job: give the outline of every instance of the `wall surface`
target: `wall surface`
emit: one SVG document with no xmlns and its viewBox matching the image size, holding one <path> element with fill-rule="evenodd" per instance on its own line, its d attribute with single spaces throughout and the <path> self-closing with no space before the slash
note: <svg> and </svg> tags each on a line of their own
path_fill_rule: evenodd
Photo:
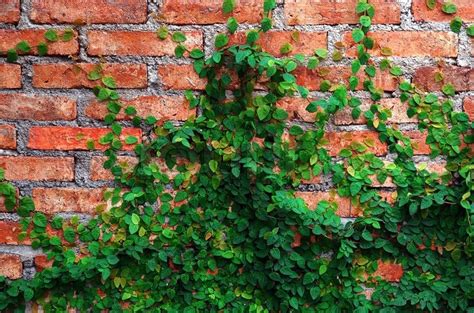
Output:
<svg viewBox="0 0 474 313">
<path fill-rule="evenodd" d="M 171 31 L 182 30 L 187 36 L 186 47 L 203 48 L 208 56 L 213 51 L 214 35 L 225 30 L 226 16 L 221 13 L 221 0 L 0 0 L 0 51 L 5 51 L 24 39 L 38 45 L 47 29 L 54 28 L 60 32 L 66 28 L 74 28 L 74 38 L 70 41 L 50 44 L 47 56 L 38 57 L 35 50 L 27 56 L 21 56 L 16 64 L 9 64 L 0 56 L 0 167 L 6 168 L 6 178 L 14 182 L 20 194 L 33 196 L 38 211 L 68 217 L 76 213 L 85 219 L 101 200 L 101 189 L 111 184 L 110 177 L 102 167 L 100 144 L 94 152 L 87 149 L 87 140 L 96 140 L 107 131 L 103 122 L 106 111 L 105 105 L 96 101 L 89 87 L 93 86 L 82 70 L 92 69 L 94 63 L 105 62 L 105 72 L 115 77 L 125 102 L 133 104 L 143 116 L 153 115 L 160 119 L 183 120 L 197 112 L 188 108 L 183 96 L 185 89 L 202 90 L 204 85 L 193 72 L 190 59 L 174 57 L 175 43 L 169 39 L 161 41 L 154 32 L 165 23 Z M 451 82 L 457 90 L 455 101 L 456 110 L 464 110 L 474 121 L 474 40 L 463 31 L 456 35 L 448 29 L 451 16 L 440 13 L 441 0 L 436 11 L 425 8 L 425 0 L 372 0 L 377 11 L 372 35 L 378 45 L 374 53 L 379 61 L 382 48 L 390 48 L 393 54 L 391 59 L 405 71 L 406 77 L 423 89 L 439 92 L 441 84 L 434 81 L 435 73 L 442 71 L 446 82 Z M 346 56 L 355 55 L 350 33 L 358 19 L 354 11 L 356 0 L 280 0 L 273 16 L 276 26 L 259 41 L 265 50 L 279 55 L 281 45 L 291 41 L 294 53 L 312 54 L 316 48 L 326 48 L 332 54 L 342 41 Z M 0 208 L 0 274 L 12 278 L 29 277 L 46 265 L 39 252 L 17 241 L 19 217 Z M 417 141 L 416 160 L 427 163 L 433 171 L 443 171 L 443 159 L 428 160 L 429 147 L 424 143 L 424 134 L 417 131 L 414 121 L 406 116 L 406 108 L 397 99 L 396 82 L 388 73 L 377 75 L 376 82 L 385 92 L 382 104 L 393 110 L 391 121 Z M 332 155 L 355 140 L 375 139 L 374 152 L 390 161 L 386 146 L 377 141 L 377 134 L 368 130 L 362 119 L 354 121 L 348 111 L 337 114 L 327 131 Z M 350 58 L 336 63 L 330 58 L 322 63 L 324 71 L 299 71 L 298 80 L 312 90 L 311 96 L 316 98 L 326 95 L 318 90 L 321 78 L 337 81 L 348 79 L 350 72 Z M 331 199 L 339 202 L 339 214 L 345 218 L 352 218 L 361 212 L 346 199 L 340 199 L 331 192 L 330 178 L 324 177 L 299 188 L 299 194 L 313 206 L 321 199 Z M 248 29 L 262 17 L 262 0 L 238 0 L 234 16 Z M 296 123 L 306 125 L 315 117 L 305 111 L 305 103 L 292 99 L 279 104 L 289 111 Z M 458 6 L 458 14 L 465 22 L 474 23 L 474 6 L 472 0 L 452 0 Z M 393 186 L 388 182 L 379 188 L 388 199 L 392 196 Z M 123 121 L 129 132 L 138 134 L 140 130 L 132 129 L 129 121 Z M 381 266 L 382 269 L 397 277 L 397 269 Z M 130 151 L 122 151 L 125 160 L 132 155 Z M 241 34 L 232 39 L 235 43 L 242 38 Z"/>
</svg>

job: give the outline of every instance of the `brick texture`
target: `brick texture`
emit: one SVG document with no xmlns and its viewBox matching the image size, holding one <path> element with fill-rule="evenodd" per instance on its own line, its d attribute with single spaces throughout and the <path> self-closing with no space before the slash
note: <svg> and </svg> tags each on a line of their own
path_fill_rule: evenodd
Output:
<svg viewBox="0 0 474 313">
<path fill-rule="evenodd" d="M 87 24 L 92 24 L 97 23 L 101 24 L 110 23 L 142 23 L 146 21 L 147 15 L 147 0 L 122 0 L 114 1 L 92 0 L 31 0 L 32 9 L 29 17 L 36 23 L 64 23 Z"/>
<path fill-rule="evenodd" d="M 34 188 L 32 194 L 36 211 L 42 212 L 46 214 L 50 214 L 63 212 L 86 213 L 91 214 L 95 213 L 95 209 L 98 205 L 103 204 L 103 189 L 75 188 Z"/>
<path fill-rule="evenodd" d="M 0 88 L 11 89 L 17 88 L 21 88 L 22 87 L 21 76 L 21 69 L 20 65 L 14 64 L 0 64 Z"/>
<path fill-rule="evenodd" d="M 442 5 L 447 1 L 439 0 L 436 1 L 436 7 L 432 10 L 428 9 L 426 5 L 426 0 L 413 0 L 412 5 L 412 10 L 414 17 L 415 21 L 428 21 L 443 22 L 447 22 L 452 21 L 453 15 L 446 14 L 441 11 Z M 468 22 L 474 22 L 474 8 L 473 4 L 471 0 L 454 0 L 450 2 L 455 4 L 457 8 L 456 16 L 459 16 L 463 21 Z"/>
<path fill-rule="evenodd" d="M 0 276 L 4 276 L 10 279 L 17 279 L 22 277 L 23 267 L 20 257 L 18 255 L 8 254 L 0 254 Z"/>
<path fill-rule="evenodd" d="M 8 180 L 20 180 L 43 181 L 72 181 L 74 178 L 74 159 L 70 157 L 22 157 L 24 156 L 12 157 L 0 156 L 0 168 L 5 169 L 5 178 Z"/>
<path fill-rule="evenodd" d="M 15 149 L 16 147 L 16 129 L 14 126 L 8 125 L 0 125 L 0 148 L 3 149 Z"/>
<path fill-rule="evenodd" d="M 464 112 L 468 115 L 470 120 L 473 121 L 474 121 L 474 97 L 466 97 L 464 100 L 464 105 L 463 103 L 464 108 Z"/>
<path fill-rule="evenodd" d="M 350 198 L 343 198 L 338 195 L 335 190 L 328 192 L 296 192 L 294 195 L 304 200 L 307 205 L 310 209 L 316 209 L 319 202 L 324 201 L 334 202 L 338 204 L 337 212 L 335 213 L 341 217 L 350 217 L 351 215 L 350 209 L 351 209 Z"/>
<path fill-rule="evenodd" d="M 32 48 L 31 53 L 37 54 L 36 46 L 47 41 L 44 37 L 46 30 L 0 30 L 0 51 L 7 50 L 16 46 L 17 43 L 21 41 L 27 41 Z M 74 37 L 69 41 L 65 41 L 59 40 L 48 44 L 48 55 L 73 55 L 78 53 L 79 47 L 77 36 L 77 32 L 74 32 Z M 57 30 L 58 36 L 62 36 L 63 32 Z"/>
<path fill-rule="evenodd" d="M 449 66 L 441 68 L 433 67 L 419 67 L 414 74 L 413 80 L 416 85 L 428 91 L 436 91 L 441 90 L 442 86 L 447 83 L 451 83 L 455 87 L 456 91 L 465 91 L 474 90 L 474 68 Z M 444 81 L 438 82 L 434 79 L 437 73 L 441 73 Z"/>
<path fill-rule="evenodd" d="M 76 101 L 68 97 L 54 96 L 56 97 L 48 96 L 33 95 L 21 94 L 0 94 L 0 118 L 3 119 L 36 120 L 41 121 L 66 120 L 74 120 L 76 117 Z"/>
<path fill-rule="evenodd" d="M 58 64 L 35 64 L 33 67 L 33 86 L 39 88 L 91 88 L 99 84 L 101 81 L 91 81 L 87 78 L 87 74 L 95 69 L 97 65 L 91 64 L 86 64 L 82 63 L 76 64 L 60 63 Z M 103 65 L 103 76 L 113 76 L 118 87 L 123 88 L 145 88 L 147 85 L 147 72 L 145 64 L 124 64 L 117 63 L 113 64 L 107 64 Z"/>
<path fill-rule="evenodd" d="M 18 22 L 20 15 L 20 0 L 2 0 L 0 3 L 0 23 L 14 23 Z"/>
</svg>

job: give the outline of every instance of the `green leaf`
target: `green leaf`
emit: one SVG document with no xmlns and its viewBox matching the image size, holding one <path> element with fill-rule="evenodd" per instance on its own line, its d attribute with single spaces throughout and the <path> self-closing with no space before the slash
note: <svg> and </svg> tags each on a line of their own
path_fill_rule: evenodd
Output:
<svg viewBox="0 0 474 313">
<path fill-rule="evenodd" d="M 262 19 L 261 23 L 261 27 L 264 32 L 266 32 L 272 28 L 272 20 L 270 18 L 266 17 Z"/>
<path fill-rule="evenodd" d="M 115 255 L 108 255 L 107 257 L 107 261 L 110 265 L 114 265 L 118 263 L 119 262 L 119 258 Z"/>
<path fill-rule="evenodd" d="M 294 309 L 298 309 L 299 306 L 297 298 L 293 297 L 291 298 L 290 298 L 289 302 L 290 306 L 294 308 Z"/>
<path fill-rule="evenodd" d="M 426 0 L 426 6 L 429 8 L 427 9 L 433 10 L 436 6 L 436 2 L 438 1 L 434 0 Z"/>
<path fill-rule="evenodd" d="M 45 32 L 44 37 L 47 40 L 53 42 L 58 41 L 58 36 L 56 31 L 52 29 L 50 29 Z"/>
<path fill-rule="evenodd" d="M 74 37 L 74 33 L 73 29 L 69 28 L 67 30 L 66 28 L 61 36 L 61 41 L 66 42 L 71 41 Z"/>
<path fill-rule="evenodd" d="M 176 31 L 178 32 L 174 32 L 172 36 L 172 40 L 177 43 L 181 43 L 185 41 L 186 41 L 186 37 L 184 33 L 180 31 Z"/>
<path fill-rule="evenodd" d="M 214 160 L 210 160 L 212 161 L 209 161 L 209 167 L 211 170 L 211 171 L 215 173 L 217 170 L 218 166 L 218 162 Z"/>
<path fill-rule="evenodd" d="M 221 48 L 227 45 L 229 41 L 229 39 L 227 35 L 223 34 L 218 34 L 215 39 L 215 47 L 217 48 Z"/>
<path fill-rule="evenodd" d="M 168 37 L 169 33 L 168 28 L 165 26 L 161 26 L 156 32 L 157 36 L 160 40 L 164 40 Z"/>
<path fill-rule="evenodd" d="M 68 227 L 64 229 L 64 236 L 65 240 L 71 243 L 74 243 L 75 241 L 75 233 L 73 229 L 74 228 Z"/>
<path fill-rule="evenodd" d="M 273 118 L 277 119 L 278 120 L 284 120 L 288 118 L 288 114 L 284 109 L 278 108 L 277 108 L 273 114 Z"/>
<path fill-rule="evenodd" d="M 362 41 L 364 39 L 365 35 L 364 33 L 361 29 L 357 28 L 352 31 L 352 37 L 354 41 L 355 42 L 357 43 Z"/>
<path fill-rule="evenodd" d="M 274 0 L 264 0 L 264 12 L 266 13 L 272 10 L 276 7 L 276 1 Z"/>
<path fill-rule="evenodd" d="M 102 77 L 101 73 L 97 70 L 93 70 L 88 73 L 88 79 L 94 81 L 100 79 Z"/>
<path fill-rule="evenodd" d="M 16 49 L 24 53 L 27 53 L 31 51 L 31 48 L 29 44 L 25 41 L 21 41 L 16 45 Z"/>
<path fill-rule="evenodd" d="M 319 274 L 322 275 L 327 272 L 328 267 L 327 266 L 326 264 L 322 264 L 319 268 Z"/>
<path fill-rule="evenodd" d="M 227 21 L 227 28 L 230 33 L 235 33 L 238 27 L 239 26 L 237 21 L 234 17 L 230 17 Z"/>
<path fill-rule="evenodd" d="M 290 129 L 289 131 L 290 135 L 297 136 L 301 135 L 305 132 L 303 130 L 300 126 L 294 125 L 293 125 Z"/>
<path fill-rule="evenodd" d="M 180 44 L 175 47 L 175 56 L 179 58 L 183 57 L 183 56 L 186 51 L 186 47 Z"/>
<path fill-rule="evenodd" d="M 351 196 L 353 196 L 357 195 L 360 191 L 362 187 L 362 183 L 360 182 L 352 182 L 350 185 L 350 190 Z"/>
<path fill-rule="evenodd" d="M 456 5 L 450 2 L 449 2 L 442 4 L 442 11 L 447 14 L 453 14 L 457 12 L 457 8 Z"/>
<path fill-rule="evenodd" d="M 455 33 L 460 33 L 462 25 L 462 21 L 461 18 L 457 17 L 455 17 L 455 18 L 451 20 L 450 25 L 451 30 Z"/>
<path fill-rule="evenodd" d="M 12 63 L 17 61 L 18 57 L 18 55 L 16 51 L 17 50 L 11 49 L 10 48 L 7 52 L 7 62 L 8 62 Z"/>
<path fill-rule="evenodd" d="M 365 27 L 370 27 L 371 23 L 371 18 L 367 16 L 361 16 L 359 20 L 360 24 Z"/>
<path fill-rule="evenodd" d="M 38 54 L 39 56 L 43 56 L 47 54 L 48 52 L 48 47 L 46 43 L 42 42 L 38 44 L 37 48 Z"/>
<path fill-rule="evenodd" d="M 138 225 L 140 222 L 140 216 L 135 213 L 132 213 L 131 218 L 131 222 L 136 225 Z"/>
<path fill-rule="evenodd" d="M 474 24 L 472 24 L 468 26 L 466 30 L 468 36 L 473 37 L 474 37 Z"/>
<path fill-rule="evenodd" d="M 261 105 L 257 110 L 257 115 L 259 119 L 259 120 L 263 120 L 269 115 L 270 111 L 270 107 L 267 105 Z"/>
<path fill-rule="evenodd" d="M 204 52 L 200 49 L 197 48 L 193 49 L 190 53 L 190 57 L 196 59 L 198 59 L 204 57 Z"/>
<path fill-rule="evenodd" d="M 231 13 L 234 9 L 235 5 L 235 0 L 224 0 L 222 8 L 224 13 L 227 14 Z"/>
<path fill-rule="evenodd" d="M 450 96 L 454 96 L 455 94 L 455 87 L 451 84 L 449 83 L 442 86 L 442 91 L 445 95 Z"/>
<path fill-rule="evenodd" d="M 34 225 L 41 227 L 46 227 L 47 223 L 47 217 L 42 213 L 35 213 L 35 215 L 33 217 L 33 221 Z"/>
<path fill-rule="evenodd" d="M 255 43 L 258 40 L 259 36 L 259 32 L 255 31 L 256 30 L 252 30 L 247 33 L 247 38 L 246 40 L 247 44 L 251 45 Z"/>
<path fill-rule="evenodd" d="M 102 79 L 103 84 L 107 87 L 110 88 L 117 88 L 116 82 L 114 78 L 110 76 L 104 76 Z"/>
<path fill-rule="evenodd" d="M 315 55 L 319 57 L 319 58 L 326 59 L 328 55 L 328 51 L 325 49 L 319 48 L 321 49 L 316 49 L 315 51 Z"/>
<path fill-rule="evenodd" d="M 125 143 L 129 145 L 132 144 L 136 144 L 138 142 L 138 138 L 134 136 L 127 136 L 125 139 Z"/>
</svg>

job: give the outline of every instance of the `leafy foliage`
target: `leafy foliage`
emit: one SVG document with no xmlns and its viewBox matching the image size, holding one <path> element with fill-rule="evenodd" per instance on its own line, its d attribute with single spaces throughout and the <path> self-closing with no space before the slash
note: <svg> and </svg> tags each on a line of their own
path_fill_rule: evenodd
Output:
<svg viewBox="0 0 474 313">
<path fill-rule="evenodd" d="M 326 50 L 318 50 L 308 60 L 300 56 L 277 58 L 263 51 L 256 41 L 272 24 L 265 20 L 260 29 L 248 32 L 245 44 L 227 46 L 228 38 L 224 33 L 215 38 L 217 50 L 208 58 L 198 49 L 190 51 L 197 74 L 208 81 L 203 94 L 184 93 L 191 107 L 198 107 L 202 113 L 177 126 L 171 122 L 159 123 L 152 117 L 140 118 L 133 107 L 123 108 L 112 77 L 103 76 L 100 65 L 88 74 L 89 79 L 103 84 L 93 89 L 98 100 L 106 102 L 109 113 L 106 120 L 112 131 L 99 141 L 107 146 L 105 167 L 114 175 L 116 186 L 104 195 L 111 207 L 97 207 L 97 216 L 86 223 L 79 223 L 78 218 L 49 220 L 44 214 L 35 212 L 32 200 L 24 197 L 17 204 L 15 188 L 6 182 L 0 183 L 6 206 L 22 215 L 23 237 L 30 237 L 33 248 L 42 248 L 54 262 L 52 267 L 40 272 L 31 280 L 0 281 L 0 309 L 13 308 L 22 309 L 25 301 L 36 300 L 50 313 L 76 308 L 81 311 L 228 312 L 420 312 L 428 311 L 455 312 L 472 310 L 474 269 L 472 260 L 474 228 L 473 183 L 474 164 L 468 144 L 472 143 L 472 124 L 465 113 L 453 111 L 454 86 L 447 84 L 443 86 L 444 98 L 422 92 L 402 78 L 403 71 L 386 60 L 377 65 L 371 60 L 369 50 L 375 45 L 368 32 L 376 9 L 366 1 L 360 0 L 356 8 L 361 24 L 353 33 L 359 55 L 351 64 L 352 74 L 347 85 L 323 81 L 321 89 L 330 93 L 326 98 L 310 99 L 308 89 L 297 84 L 294 72 L 298 67 L 316 68 L 329 54 Z M 371 80 L 380 69 L 400 78 L 400 100 L 408 105 L 408 116 L 418 119 L 420 131 L 426 132 L 432 158 L 444 156 L 447 172 L 440 176 L 413 162 L 414 149 L 408 137 L 387 122 L 391 113 L 379 104 L 382 93 Z M 349 106 L 355 119 L 363 115 L 369 128 L 376 131 L 395 158 L 388 164 L 368 151 L 374 142 L 357 142 L 339 152 L 339 159 L 333 159 L 326 148 L 325 129 L 332 115 Z M 351 198 L 353 208 L 361 208 L 363 215 L 344 224 L 336 214 L 337 204 L 321 200 L 315 208 L 309 208 L 293 191 L 304 182 L 322 174 L 330 176 L 338 196 Z M 153 135 L 141 142 L 130 136 L 125 139 L 125 144 L 135 144 L 136 165 L 126 166 L 117 161 L 122 126 L 114 119 L 123 109 L 132 119 L 134 124 L 150 130 Z M 282 99 L 297 96 L 307 100 L 307 111 L 316 114 L 313 125 L 294 124 L 278 105 Z M 381 259 L 400 264 L 405 271 L 399 283 L 386 282 L 375 274 Z M 363 70 L 367 75 L 362 84 L 374 102 L 367 111 L 361 111 L 361 101 L 353 91 L 359 84 L 358 73 Z M 392 203 L 380 195 L 373 184 L 391 181 L 396 189 L 396 201 Z M 265 1 L 265 18 L 269 18 L 276 1 Z M 232 13 L 235 1 L 224 1 L 223 12 Z M 183 33 L 175 32 L 171 40 L 180 43 L 186 41 Z M 228 22 L 229 31 L 234 32 L 239 24 L 231 17 Z M 165 40 L 169 32 L 162 27 L 156 35 Z M 370 300 L 363 294 L 366 287 L 374 289 Z M 285 55 L 293 50 L 289 43 L 280 50 Z M 182 56 L 186 48 L 178 44 L 177 56 Z M 163 161 L 169 171 L 163 171 L 157 160 Z"/>
</svg>

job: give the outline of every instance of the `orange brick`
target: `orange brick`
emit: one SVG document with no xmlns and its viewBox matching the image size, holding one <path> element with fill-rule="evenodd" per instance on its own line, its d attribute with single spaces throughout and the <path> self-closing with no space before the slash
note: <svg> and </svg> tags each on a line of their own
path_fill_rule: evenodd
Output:
<svg viewBox="0 0 474 313">
<path fill-rule="evenodd" d="M 39 88 L 91 88 L 100 84 L 100 81 L 92 81 L 87 78 L 87 73 L 95 69 L 96 65 L 83 63 L 76 64 L 62 63 L 54 64 L 37 64 L 33 65 L 33 86 Z M 118 87 L 123 88 L 143 88 L 147 87 L 147 69 L 145 64 L 127 64 L 115 63 L 113 64 L 103 64 L 103 72 L 104 76 L 112 76 L 115 80 Z"/>
<path fill-rule="evenodd" d="M 375 49 L 370 50 L 370 54 L 374 56 L 381 56 L 381 48 L 390 48 L 393 56 L 408 57 L 419 57 L 423 56 L 430 57 L 456 57 L 458 53 L 457 47 L 458 41 L 457 35 L 451 32 L 421 31 L 383 31 L 379 32 L 373 32 L 369 33 L 369 37 L 375 40 Z M 348 49 L 346 52 L 347 56 L 357 57 L 357 45 L 352 39 L 352 34 L 348 32 L 344 34 L 343 41 Z M 405 44 L 410 41 L 409 45 Z"/>
<path fill-rule="evenodd" d="M 5 179 L 10 180 L 21 180 L 44 181 L 72 181 L 74 178 L 74 158 L 70 157 L 36 157 L 16 156 L 12 157 L 6 156 L 0 156 L 0 168 L 5 169 Z"/>
<path fill-rule="evenodd" d="M 40 121 L 65 120 L 74 120 L 76 117 L 76 101 L 68 97 L 54 96 L 29 95 L 23 94 L 0 94 L 0 119 L 7 119 L 35 120 Z"/>
<path fill-rule="evenodd" d="M 464 106 L 464 111 L 469 117 L 470 121 L 474 121 L 474 97 L 466 97 L 465 99 L 464 97 L 463 108 Z"/>
<path fill-rule="evenodd" d="M 16 222 L 0 220 L 0 244 L 13 245 L 25 244 L 29 244 L 29 241 L 21 242 L 18 239 L 18 237 L 21 232 L 21 226 Z"/>
<path fill-rule="evenodd" d="M 341 0 L 337 1 L 327 0 L 287 0 L 285 3 L 285 15 L 288 25 L 320 24 L 358 24 L 359 18 L 355 10 L 357 0 Z M 376 14 L 374 19 L 374 23 L 392 24 L 396 24 L 400 23 L 400 6 L 396 0 L 374 0 L 370 2 L 376 9 Z"/>
<path fill-rule="evenodd" d="M 5 51 L 16 46 L 20 41 L 27 41 L 32 48 L 30 54 L 37 54 L 36 46 L 42 42 L 46 42 L 44 35 L 47 30 L 12 30 L 7 29 L 3 30 L 0 30 L 0 51 Z M 77 54 L 79 50 L 79 46 L 77 38 L 77 32 L 74 32 L 74 39 L 65 42 L 61 40 L 48 43 L 48 55 L 72 55 Z M 57 31 L 58 35 L 62 35 L 62 31 Z"/>
<path fill-rule="evenodd" d="M 175 49 L 178 44 L 171 40 L 171 36 L 164 40 L 159 39 L 155 32 L 109 31 L 88 31 L 88 41 L 89 43 L 87 51 L 89 55 L 130 55 L 153 56 L 175 56 Z M 201 31 L 190 31 L 185 33 L 187 40 L 182 44 L 191 50 L 195 48 L 203 49 L 203 35 Z"/>
<path fill-rule="evenodd" d="M 91 24 L 96 23 L 100 24 L 109 23 L 129 23 L 134 24 L 146 22 L 147 16 L 147 0 L 126 0 L 114 1 L 92 0 L 31 0 L 31 11 L 30 18 L 37 23 L 44 23 L 49 24 L 62 23 Z"/>
<path fill-rule="evenodd" d="M 17 64 L 0 64 L 0 88 L 13 89 L 22 87 L 21 74 L 21 66 Z"/>
<path fill-rule="evenodd" d="M 23 268 L 21 259 L 18 255 L 8 254 L 0 254 L 0 276 L 4 276 L 10 279 L 18 279 L 22 277 Z"/>
<path fill-rule="evenodd" d="M 389 109 L 392 114 L 392 116 L 387 119 L 387 123 L 417 123 L 417 118 L 408 118 L 407 113 L 408 106 L 406 103 L 402 103 L 399 99 L 395 98 L 384 98 L 379 101 L 380 107 L 383 109 Z M 352 108 L 347 106 L 343 109 L 335 114 L 334 121 L 335 125 L 350 125 L 354 124 L 358 125 L 362 124 L 366 124 L 366 120 L 364 116 L 364 112 L 370 109 L 370 107 L 372 104 L 370 100 L 364 100 L 360 108 L 362 112 L 358 119 L 354 120 L 352 117 Z"/>
<path fill-rule="evenodd" d="M 190 89 L 197 90 L 204 90 L 206 84 L 206 80 L 199 77 L 197 73 L 194 70 L 192 65 L 174 65 L 171 64 L 159 66 L 158 71 L 158 75 L 160 79 L 163 84 L 165 89 L 169 89 L 184 90 Z"/>
<path fill-rule="evenodd" d="M 95 214 L 97 206 L 106 203 L 103 199 L 103 189 L 75 188 L 34 188 L 32 194 L 35 205 L 36 211 L 42 212 L 46 214 L 51 214 L 65 212 L 81 213 L 90 214 Z"/>
<path fill-rule="evenodd" d="M 436 0 L 437 4 L 435 8 L 431 11 L 426 5 L 426 0 L 413 0 L 412 5 L 412 10 L 414 17 L 415 21 L 427 21 L 446 22 L 450 22 L 454 15 L 446 14 L 441 10 L 442 6 L 446 1 L 440 0 Z M 457 8 L 457 12 L 454 16 L 459 16 L 465 22 L 474 22 L 474 8 L 472 0 L 452 0 L 451 3 L 455 4 Z"/>
<path fill-rule="evenodd" d="M 426 133 L 423 133 L 419 131 L 407 131 L 402 133 L 404 134 L 404 135 L 409 137 L 412 143 L 414 154 L 420 155 L 429 154 L 431 153 L 431 149 L 427 143 L 426 145 L 426 140 L 427 136 Z"/>
<path fill-rule="evenodd" d="M 131 106 L 135 107 L 139 116 L 146 117 L 151 115 L 160 120 L 185 120 L 191 116 L 194 116 L 196 113 L 195 109 L 189 109 L 189 102 L 184 97 L 174 96 L 157 96 L 151 95 L 149 96 L 142 96 L 128 100 L 122 100 L 121 103 L 125 106 L 123 107 Z M 95 119 L 103 119 L 108 112 L 106 105 L 106 103 L 94 101 L 86 107 L 85 113 L 89 117 Z M 129 118 L 123 111 L 116 117 L 119 119 L 125 119 Z"/>
<path fill-rule="evenodd" d="M 222 0 L 164 0 L 159 13 L 156 18 L 161 21 L 173 24 L 208 24 L 225 23 L 230 16 L 234 16 L 240 23 L 259 23 L 263 16 L 263 1 L 257 0 L 236 0 L 236 5 L 232 14 L 224 14 L 222 10 Z"/>
<path fill-rule="evenodd" d="M 378 260 L 377 265 L 378 263 L 378 267 L 377 270 L 371 275 L 374 276 L 379 276 L 383 279 L 390 282 L 399 282 L 401 278 L 403 275 L 403 267 L 399 264 L 392 262 L 388 261 L 384 261 Z"/>
<path fill-rule="evenodd" d="M 316 113 L 311 113 L 306 110 L 306 108 L 313 99 L 295 98 L 291 98 L 287 97 L 289 98 L 284 98 L 277 102 L 277 107 L 284 109 L 288 114 L 290 120 L 301 120 L 305 122 L 314 122 L 316 117 Z"/>
<path fill-rule="evenodd" d="M 344 66 L 334 66 L 332 67 L 320 67 L 314 70 L 310 70 L 304 67 L 300 67 L 294 71 L 294 73 L 297 79 L 297 83 L 311 90 L 320 90 L 320 85 L 323 80 L 327 80 L 333 83 L 348 84 L 348 80 L 351 75 L 351 71 L 350 67 Z M 388 91 L 394 91 L 397 87 L 397 83 L 396 79 L 386 72 L 377 71 L 376 75 L 373 79 L 376 87 Z M 360 71 L 357 76 L 360 82 L 357 88 L 359 90 L 363 89 L 363 81 L 367 78 L 364 72 Z"/>
<path fill-rule="evenodd" d="M 275 56 L 281 56 L 280 49 L 284 44 L 289 43 L 292 45 L 293 49 L 290 53 L 290 55 L 298 54 L 313 55 L 315 50 L 319 48 L 327 48 L 327 32 L 305 32 L 297 31 L 293 32 L 287 31 L 271 31 L 266 33 L 261 34 L 257 42 L 257 44 L 261 45 L 263 50 Z M 230 44 L 238 44 L 245 43 L 246 37 L 246 32 L 239 32 L 232 36 L 231 35 Z"/>
<path fill-rule="evenodd" d="M 95 145 L 95 149 L 105 149 L 106 145 L 99 145 L 98 140 L 106 134 L 110 132 L 110 129 L 104 128 L 92 128 L 70 127 L 41 127 L 35 126 L 30 129 L 28 148 L 42 150 L 88 150 L 87 142 L 93 141 Z M 140 142 L 141 138 L 141 129 L 127 128 L 123 130 L 121 138 L 123 140 L 128 136 L 136 136 Z M 128 150 L 132 150 L 135 145 L 128 145 L 124 144 L 123 149 Z"/>
<path fill-rule="evenodd" d="M 336 214 L 341 217 L 351 217 L 350 208 L 350 199 L 341 197 L 337 193 L 335 190 L 328 192 L 296 192 L 295 196 L 303 199 L 309 208 L 313 210 L 316 209 L 319 202 L 324 201 L 334 202 L 337 203 L 338 207 Z"/>
<path fill-rule="evenodd" d="M 330 156 L 337 156 L 342 149 L 346 148 L 350 148 L 351 144 L 355 142 L 365 144 L 369 144 L 367 152 L 376 154 L 377 155 L 385 155 L 387 152 L 387 147 L 385 143 L 382 143 L 378 137 L 378 133 L 374 131 L 355 131 L 351 132 L 329 132 L 325 134 L 325 137 L 329 142 L 327 146 Z"/>
<path fill-rule="evenodd" d="M 15 23 L 19 21 L 20 15 L 20 0 L 2 0 L 0 3 L 0 23 Z"/>
<path fill-rule="evenodd" d="M 16 149 L 16 129 L 14 126 L 8 125 L 0 125 L 0 149 Z"/>
<path fill-rule="evenodd" d="M 49 260 L 47 256 L 45 255 L 38 255 L 34 257 L 34 260 L 36 271 L 39 272 L 43 271 L 44 269 L 52 267 L 54 260 Z"/>
<path fill-rule="evenodd" d="M 419 87 L 428 91 L 435 91 L 440 90 L 443 85 L 450 82 L 455 87 L 456 91 L 465 91 L 474 90 L 474 68 L 447 66 L 442 68 L 432 67 L 418 67 L 414 75 L 413 82 Z M 435 82 L 435 73 L 442 73 L 444 78 L 442 82 Z"/>
</svg>

